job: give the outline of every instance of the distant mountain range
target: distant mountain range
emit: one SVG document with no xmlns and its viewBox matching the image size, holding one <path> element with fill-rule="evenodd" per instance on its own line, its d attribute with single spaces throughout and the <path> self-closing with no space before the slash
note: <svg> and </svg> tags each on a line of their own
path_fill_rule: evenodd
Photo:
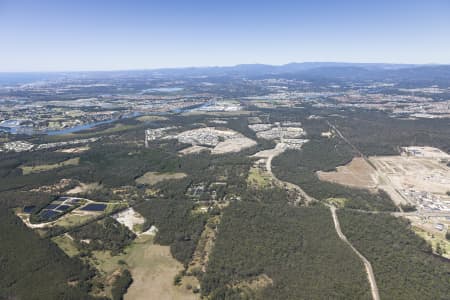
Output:
<svg viewBox="0 0 450 300">
<path fill-rule="evenodd" d="M 234 77 L 257 78 L 279 77 L 303 79 L 318 79 L 322 78 L 327 79 L 350 80 L 382 80 L 432 82 L 434 81 L 450 83 L 450 65 L 435 65 L 368 63 L 317 62 L 305 62 L 301 63 L 291 63 L 283 65 L 249 64 L 242 64 L 234 66 L 218 67 L 204 67 L 172 68 L 141 70 L 74 72 L 32 73 L 0 73 L 0 84 L 13 83 L 22 83 L 40 80 L 54 80 L 58 78 L 82 77 L 99 78 L 153 76 L 164 77 L 199 77 L 203 76 L 222 77 L 226 77 L 230 76 Z"/>
</svg>

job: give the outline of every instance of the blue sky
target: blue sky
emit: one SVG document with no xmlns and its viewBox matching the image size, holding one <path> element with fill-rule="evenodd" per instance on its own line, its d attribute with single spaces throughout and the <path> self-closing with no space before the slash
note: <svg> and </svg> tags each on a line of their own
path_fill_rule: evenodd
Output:
<svg viewBox="0 0 450 300">
<path fill-rule="evenodd" d="M 230 65 L 245 63 L 284 64 L 289 62 L 320 61 L 416 63 L 441 63 L 450 64 L 450 1 L 446 0 L 330 1 L 320 0 L 300 1 L 233 1 L 207 1 L 185 0 L 181 1 L 95 0 L 0 0 L 0 71 L 53 71 L 86 70 L 139 69 L 166 67 Z"/>
</svg>

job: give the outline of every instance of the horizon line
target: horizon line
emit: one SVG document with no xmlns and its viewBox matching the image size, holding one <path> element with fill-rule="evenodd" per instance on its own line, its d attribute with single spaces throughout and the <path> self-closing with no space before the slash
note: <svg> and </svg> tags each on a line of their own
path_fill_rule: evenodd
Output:
<svg viewBox="0 0 450 300">
<path fill-rule="evenodd" d="M 400 65 L 409 66 L 450 66 L 450 63 L 409 63 L 401 62 L 403 63 L 389 62 L 359 62 L 337 61 L 294 61 L 289 63 L 279 64 L 255 63 L 242 63 L 227 65 L 206 65 L 178 66 L 158 67 L 140 68 L 96 69 L 91 70 L 87 69 L 57 70 L 39 70 L 17 71 L 0 71 L 0 74 L 9 74 L 32 73 L 84 73 L 107 72 L 124 72 L 149 71 L 187 69 L 201 69 L 224 68 L 231 68 L 241 66 L 248 66 L 255 65 L 266 66 L 281 67 L 294 64 L 321 64 L 319 63 L 330 64 L 369 65 L 395 65 L 402 66 Z"/>
</svg>

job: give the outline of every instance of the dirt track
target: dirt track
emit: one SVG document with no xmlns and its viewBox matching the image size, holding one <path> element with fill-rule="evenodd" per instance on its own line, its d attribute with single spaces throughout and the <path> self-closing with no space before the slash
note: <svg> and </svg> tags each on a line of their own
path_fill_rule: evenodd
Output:
<svg viewBox="0 0 450 300">
<path fill-rule="evenodd" d="M 340 239 L 346 243 L 358 256 L 363 262 L 364 265 L 366 270 L 371 289 L 372 297 L 375 300 L 380 300 L 379 292 L 378 289 L 372 267 L 369 261 L 351 244 L 341 230 L 340 224 L 336 213 L 336 208 L 333 206 L 329 206 L 333 218 L 335 229 Z"/>
<path fill-rule="evenodd" d="M 369 283 L 371 288 L 371 292 L 373 300 L 380 300 L 379 293 L 372 267 L 369 261 L 351 244 L 341 230 L 339 221 L 336 212 L 336 207 L 329 205 L 333 220 L 335 229 L 340 239 L 350 247 L 357 255 L 362 261 L 365 267 Z M 308 203 L 312 201 L 318 201 L 310 196 L 302 189 L 297 185 L 279 180 L 272 172 L 271 164 L 273 157 L 282 153 L 282 150 L 276 151 L 278 149 L 274 149 L 274 151 L 265 151 L 263 156 L 267 157 L 266 166 L 267 172 L 277 181 L 287 185 L 291 188 L 296 189 Z"/>
</svg>

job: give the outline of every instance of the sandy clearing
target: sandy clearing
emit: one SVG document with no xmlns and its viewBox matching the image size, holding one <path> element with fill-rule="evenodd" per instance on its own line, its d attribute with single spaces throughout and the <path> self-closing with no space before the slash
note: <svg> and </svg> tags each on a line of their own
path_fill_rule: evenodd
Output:
<svg viewBox="0 0 450 300">
<path fill-rule="evenodd" d="M 361 157 L 356 157 L 348 164 L 344 166 L 340 166 L 336 168 L 338 170 L 329 172 L 318 171 L 317 174 L 320 180 L 332 182 L 351 187 L 371 189 L 376 189 L 377 185 L 376 174 L 375 170 Z"/>
<path fill-rule="evenodd" d="M 129 208 L 125 210 L 112 215 L 112 217 L 120 223 L 124 225 L 131 231 L 135 233 L 138 233 L 135 225 L 140 225 L 144 224 L 145 220 L 145 219 L 142 215 L 137 212 L 132 208 Z"/>
<path fill-rule="evenodd" d="M 90 149 L 90 147 L 88 146 L 83 146 L 79 147 L 64 149 L 60 149 L 55 151 L 55 152 L 68 153 L 81 153 L 86 151 Z"/>
<path fill-rule="evenodd" d="M 154 185 L 158 183 L 166 180 L 170 180 L 181 179 L 187 177 L 187 174 L 183 173 L 165 173 L 151 172 L 147 172 L 142 176 L 136 179 L 135 181 L 139 184 Z"/>
<path fill-rule="evenodd" d="M 179 153 L 183 155 L 187 155 L 192 154 L 199 153 L 203 151 L 209 151 L 210 149 L 210 148 L 202 146 L 194 145 L 187 148 L 183 149 L 178 152 Z"/>
<path fill-rule="evenodd" d="M 228 153 L 239 152 L 244 149 L 252 147 L 257 145 L 257 143 L 251 139 L 244 137 L 238 137 L 240 138 L 236 138 L 228 139 L 222 142 L 219 142 L 216 146 L 211 152 L 213 154 L 221 154 Z"/>
<path fill-rule="evenodd" d="M 80 185 L 66 192 L 66 194 L 70 194 L 68 195 L 75 194 L 89 192 L 94 190 L 101 189 L 103 186 L 97 183 L 91 183 L 87 184 L 83 183 L 80 183 Z"/>
</svg>

